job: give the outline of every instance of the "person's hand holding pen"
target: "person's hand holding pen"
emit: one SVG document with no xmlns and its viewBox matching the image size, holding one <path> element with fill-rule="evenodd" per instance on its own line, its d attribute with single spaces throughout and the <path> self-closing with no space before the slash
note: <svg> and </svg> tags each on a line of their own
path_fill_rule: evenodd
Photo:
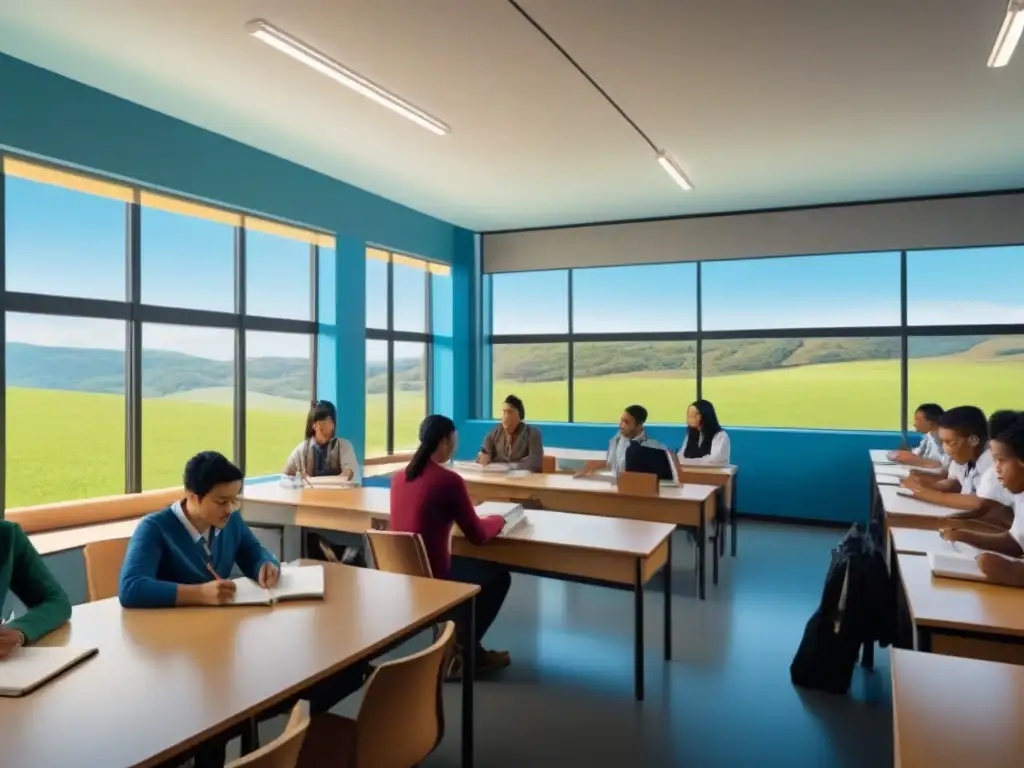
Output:
<svg viewBox="0 0 1024 768">
<path fill-rule="evenodd" d="M 13 618 L 13 612 L 10 618 L 5 620 L 0 619 L 0 661 L 1 661 L 11 656 L 25 644 L 25 636 L 21 631 L 4 626 Z"/>
<path fill-rule="evenodd" d="M 265 589 L 273 588 L 277 584 L 280 573 L 279 568 L 273 562 L 265 562 L 261 567 L 258 576 L 258 582 L 259 586 Z"/>
<path fill-rule="evenodd" d="M 227 604 L 233 601 L 237 588 L 233 581 L 224 579 L 218 575 L 212 565 L 208 563 L 207 570 L 213 576 L 213 580 L 200 585 L 198 591 L 201 604 L 215 606 Z"/>
</svg>

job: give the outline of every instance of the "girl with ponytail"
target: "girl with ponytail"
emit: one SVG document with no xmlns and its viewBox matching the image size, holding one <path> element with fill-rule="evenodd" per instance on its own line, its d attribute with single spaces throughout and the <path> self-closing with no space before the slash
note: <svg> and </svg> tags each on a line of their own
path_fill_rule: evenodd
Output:
<svg viewBox="0 0 1024 768">
<path fill-rule="evenodd" d="M 459 628 L 459 643 L 476 643 L 476 674 L 508 666 L 510 659 L 508 652 L 486 650 L 479 644 L 501 608 L 511 583 L 509 570 L 491 562 L 452 556 L 450 546 L 453 525 L 457 524 L 467 540 L 476 545 L 483 545 L 497 536 L 505 525 L 502 515 L 478 516 L 463 479 L 457 474 L 445 468 L 457 449 L 457 432 L 453 420 L 441 415 L 430 415 L 421 423 L 419 434 L 420 443 L 406 470 L 393 476 L 390 498 L 390 526 L 393 531 L 419 534 L 423 540 L 434 577 L 479 585 L 482 591 L 476 597 L 475 637 L 465 637 L 464 628 Z M 458 654 L 452 658 L 447 671 L 448 680 L 461 678 L 462 655 Z"/>
</svg>

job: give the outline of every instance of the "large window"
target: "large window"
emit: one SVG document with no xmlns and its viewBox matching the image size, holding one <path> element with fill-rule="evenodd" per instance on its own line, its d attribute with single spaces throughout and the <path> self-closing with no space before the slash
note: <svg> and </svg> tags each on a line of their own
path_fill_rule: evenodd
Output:
<svg viewBox="0 0 1024 768">
<path fill-rule="evenodd" d="M 4 507 L 13 507 L 179 485 L 185 460 L 201 450 L 217 450 L 233 458 L 250 476 L 279 471 L 289 452 L 301 439 L 304 415 L 313 396 L 316 320 L 313 286 L 320 248 L 333 248 L 333 237 L 10 157 L 2 157 L 0 216 L 6 284 L 2 307 L 5 374 L 4 424 Z M 55 449 L 73 458 L 55 458 Z"/>
<path fill-rule="evenodd" d="M 1016 287 L 1024 280 L 1024 247 L 990 248 L 763 258 L 485 275 L 485 307 L 491 301 L 490 357 L 493 416 L 501 399 L 512 390 L 526 400 L 530 417 L 539 420 L 614 423 L 623 407 L 635 401 L 647 407 L 652 422 L 681 423 L 688 403 L 699 396 L 713 401 L 725 425 L 761 427 L 886 430 L 905 429 L 917 404 L 931 400 L 948 407 L 972 402 L 987 411 L 1021 407 L 1016 394 L 1024 383 L 1024 298 Z"/>
<path fill-rule="evenodd" d="M 450 280 L 450 269 L 446 266 L 376 248 L 368 248 L 366 254 L 366 421 L 365 456 L 374 457 L 414 450 L 418 444 L 419 425 L 430 410 L 430 395 L 434 324 L 432 296 L 438 280 Z"/>
</svg>

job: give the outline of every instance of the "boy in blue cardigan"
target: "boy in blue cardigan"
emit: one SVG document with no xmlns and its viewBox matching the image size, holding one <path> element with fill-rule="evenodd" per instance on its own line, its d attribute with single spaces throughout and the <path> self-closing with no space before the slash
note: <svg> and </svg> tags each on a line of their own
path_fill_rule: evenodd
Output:
<svg viewBox="0 0 1024 768">
<path fill-rule="evenodd" d="M 229 578 L 235 563 L 244 574 L 266 588 L 274 586 L 279 576 L 279 563 L 259 542 L 238 512 L 243 476 L 242 471 L 220 453 L 209 451 L 196 454 L 186 465 L 184 473 L 185 498 L 144 518 L 131 538 L 123 564 L 119 587 L 120 603 L 126 608 L 152 608 L 197 605 L 221 605 L 233 600 L 236 586 Z"/>
</svg>

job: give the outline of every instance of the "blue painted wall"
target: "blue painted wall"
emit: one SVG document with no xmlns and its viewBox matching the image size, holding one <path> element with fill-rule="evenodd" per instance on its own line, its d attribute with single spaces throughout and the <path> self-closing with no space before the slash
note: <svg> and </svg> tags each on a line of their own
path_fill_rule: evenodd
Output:
<svg viewBox="0 0 1024 768">
<path fill-rule="evenodd" d="M 454 291 L 466 291 L 473 265 L 474 234 L 304 167 L 0 53 L 0 90 L 5 108 L 0 109 L 0 147 L 138 183 L 334 232 L 339 236 L 335 259 L 323 258 L 319 296 L 322 326 L 319 341 L 318 395 L 339 405 L 339 429 L 362 454 L 365 432 L 365 242 L 369 242 L 453 265 Z M 464 396 L 470 366 L 469 315 L 457 314 L 450 323 L 452 338 L 437 363 L 450 395 L 438 408 L 458 417 L 468 398 Z"/>
<path fill-rule="evenodd" d="M 771 516 L 849 523 L 866 520 L 869 498 L 869 449 L 900 447 L 900 433 L 872 432 L 839 432 L 812 430 L 779 430 L 729 427 L 733 463 L 738 465 L 738 511 L 743 514 Z M 535 423 L 542 431 L 545 445 L 590 450 L 605 450 L 618 425 Z M 459 458 L 468 459 L 474 457 L 485 433 L 496 423 L 488 420 L 469 420 L 459 424 Z M 683 427 L 650 425 L 647 431 L 652 437 L 675 449 L 683 444 Z"/>
</svg>

